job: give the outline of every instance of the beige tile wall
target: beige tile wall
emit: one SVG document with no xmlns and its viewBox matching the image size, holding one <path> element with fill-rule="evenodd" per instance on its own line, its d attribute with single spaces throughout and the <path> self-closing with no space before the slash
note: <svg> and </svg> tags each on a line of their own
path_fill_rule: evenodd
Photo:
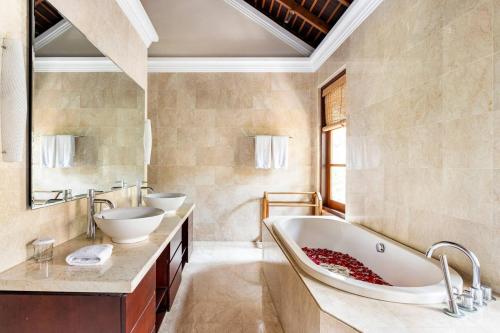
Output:
<svg viewBox="0 0 500 333">
<path fill-rule="evenodd" d="M 348 164 L 347 212 L 349 219 L 363 224 L 422 251 L 434 242 L 442 240 L 456 241 L 468 247 L 478 255 L 482 265 L 483 280 L 500 291 L 500 258 L 497 253 L 500 246 L 500 108 L 499 100 L 500 70 L 500 2 L 495 0 L 445 1 L 423 0 L 386 0 L 318 71 L 318 83 L 322 82 L 346 64 L 348 81 L 348 146 L 350 153 Z M 452 264 L 469 273 L 469 265 L 465 259 L 454 257 Z"/>
<path fill-rule="evenodd" d="M 86 193 L 88 188 L 108 189 L 115 185 L 116 180 L 124 180 L 131 185 L 135 185 L 136 181 L 144 177 L 144 160 L 143 135 L 145 112 L 145 93 L 137 84 L 124 73 L 35 73 L 34 97 L 32 114 L 34 139 L 33 152 L 33 182 L 35 190 L 51 190 L 71 187 L 74 194 Z M 46 168 L 41 166 L 41 143 L 43 135 L 60 135 L 66 134 L 82 136 L 76 139 L 76 150 L 74 168 Z"/>
<path fill-rule="evenodd" d="M 315 153 L 316 136 L 313 129 L 316 109 L 316 92 L 314 88 L 315 74 L 271 74 L 257 73 L 237 74 L 229 73 L 171 74 L 163 73 L 149 75 L 148 111 L 153 124 L 154 149 L 151 164 L 148 169 L 149 183 L 158 191 L 180 191 L 188 193 L 197 204 L 195 220 L 195 237 L 199 240 L 255 240 L 259 235 L 260 199 L 265 191 L 294 191 L 312 190 L 314 186 L 314 170 L 312 163 Z M 253 134 L 278 134 L 294 136 L 290 143 L 290 161 L 288 170 L 259 170 L 254 167 L 254 141 L 243 133 Z"/>
<path fill-rule="evenodd" d="M 4 163 L 0 159 L 0 272 L 24 260 L 31 255 L 30 242 L 39 236 L 48 235 L 55 237 L 58 244 L 81 234 L 85 230 L 86 208 L 86 201 L 82 200 L 33 211 L 27 208 L 27 165 L 26 159 L 19 163 Z M 12 0 L 0 0 L 0 8 L 6 8 L 10 10 L 0 10 L 0 39 L 4 37 L 26 39 L 26 20 L 27 14 L 26 1 Z M 131 189 L 112 193 L 103 196 L 114 201 L 120 206 L 132 205 L 135 197 L 135 191 Z"/>
</svg>

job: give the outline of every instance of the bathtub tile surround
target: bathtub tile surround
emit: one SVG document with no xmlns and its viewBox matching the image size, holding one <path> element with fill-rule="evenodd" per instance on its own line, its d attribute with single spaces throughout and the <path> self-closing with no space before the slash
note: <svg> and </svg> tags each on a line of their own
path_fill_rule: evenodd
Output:
<svg viewBox="0 0 500 333">
<path fill-rule="evenodd" d="M 183 280 L 171 311 L 167 314 L 159 332 L 163 333 L 218 332 L 255 332 L 278 333 L 283 332 L 261 271 L 261 251 L 248 242 L 196 242 L 190 262 L 183 272 Z"/>
<path fill-rule="evenodd" d="M 149 75 L 148 110 L 153 126 L 153 143 L 152 162 L 148 169 L 149 184 L 157 191 L 186 192 L 198 205 L 195 218 L 195 237 L 199 240 L 256 240 L 259 235 L 259 225 L 260 199 L 265 191 L 310 191 L 314 189 L 315 171 L 312 165 L 316 149 L 316 105 L 315 74 L 243 73 L 163 73 Z M 254 140 L 243 133 L 250 135 L 260 134 L 289 135 L 294 137 L 289 143 L 289 165 L 287 170 L 257 170 L 254 165 Z"/>
<path fill-rule="evenodd" d="M 499 293 L 500 284 L 498 248 L 500 236 L 500 222 L 498 184 L 500 126 L 498 90 L 500 79 L 500 6 L 496 0 L 461 1 L 403 0 L 386 0 L 376 10 L 324 64 L 318 71 L 318 85 L 345 65 L 348 79 L 348 148 L 350 155 L 364 158 L 348 159 L 347 190 L 347 216 L 350 221 L 358 222 L 424 252 L 432 243 L 442 240 L 455 241 L 474 251 L 481 261 L 482 279 Z M 450 256 L 450 264 L 468 275 L 472 272 L 468 260 L 461 256 Z"/>
</svg>

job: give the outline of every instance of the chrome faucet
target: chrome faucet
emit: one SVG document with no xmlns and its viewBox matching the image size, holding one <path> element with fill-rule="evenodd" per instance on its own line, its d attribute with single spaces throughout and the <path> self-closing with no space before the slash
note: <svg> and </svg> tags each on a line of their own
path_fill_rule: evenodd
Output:
<svg viewBox="0 0 500 333">
<path fill-rule="evenodd" d="M 143 182 L 140 180 L 138 180 L 136 184 L 136 193 L 137 205 L 139 208 L 142 204 L 142 198 L 143 200 L 142 190 L 144 189 L 149 190 L 154 193 L 154 189 L 152 187 L 148 186 L 142 186 Z"/>
<path fill-rule="evenodd" d="M 107 205 L 110 209 L 115 208 L 114 204 L 110 200 L 97 198 L 95 196 L 96 191 L 93 189 L 88 189 L 87 208 L 87 230 L 86 234 L 88 239 L 95 239 L 96 233 L 96 223 L 94 218 L 95 210 L 95 204 L 98 203 Z"/>
<path fill-rule="evenodd" d="M 478 259 L 474 253 L 461 245 L 450 241 L 442 241 L 432 245 L 426 252 L 426 257 L 430 258 L 435 250 L 444 247 L 450 247 L 459 250 L 468 257 L 472 265 L 472 284 L 470 290 L 464 290 L 463 295 L 458 295 L 461 303 L 459 306 L 462 309 L 470 312 L 478 309 L 475 307 L 481 307 L 486 304 L 485 301 L 489 301 L 493 299 L 491 295 L 491 288 L 486 286 L 481 286 L 480 275 L 480 264 Z M 445 271 L 447 271 L 447 263 L 446 256 L 441 256 L 441 262 L 445 280 L 447 277 Z M 452 308 L 453 296 L 449 293 L 450 311 Z M 450 281 L 444 281 L 448 283 Z M 449 291 L 448 286 L 447 289 Z"/>
</svg>

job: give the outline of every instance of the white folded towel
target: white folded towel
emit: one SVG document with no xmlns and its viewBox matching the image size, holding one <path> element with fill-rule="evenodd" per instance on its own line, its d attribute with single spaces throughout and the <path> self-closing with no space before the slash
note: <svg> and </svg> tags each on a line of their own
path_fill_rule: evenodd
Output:
<svg viewBox="0 0 500 333">
<path fill-rule="evenodd" d="M 41 139 L 41 162 L 43 167 L 51 168 L 55 168 L 56 162 L 56 136 L 42 136 Z"/>
<path fill-rule="evenodd" d="M 76 266 L 88 266 L 101 265 L 110 258 L 112 253 L 113 245 L 109 244 L 102 244 L 98 245 L 93 245 L 84 247 L 70 254 L 66 257 L 66 261 L 69 265 Z"/>
<path fill-rule="evenodd" d="M 288 148 L 289 136 L 272 136 L 272 151 L 273 167 L 276 169 L 287 168 L 288 164 Z"/>
<path fill-rule="evenodd" d="M 68 168 L 73 166 L 74 157 L 75 153 L 75 137 L 71 135 L 56 135 L 56 167 L 61 168 Z"/>
<path fill-rule="evenodd" d="M 267 169 L 271 168 L 271 161 L 272 157 L 271 152 L 271 145 L 272 137 L 270 136 L 260 135 L 255 137 L 255 164 L 256 168 L 260 168 Z"/>
</svg>

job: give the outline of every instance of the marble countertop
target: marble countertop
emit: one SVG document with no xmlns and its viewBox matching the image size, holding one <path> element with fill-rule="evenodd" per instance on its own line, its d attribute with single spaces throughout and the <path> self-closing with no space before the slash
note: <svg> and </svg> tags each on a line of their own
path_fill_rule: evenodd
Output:
<svg viewBox="0 0 500 333">
<path fill-rule="evenodd" d="M 84 234 L 54 248 L 54 257 L 52 261 L 45 263 L 37 263 L 32 260 L 28 260 L 10 269 L 0 273 L 0 290 L 5 291 L 61 292 L 112 293 L 131 293 L 150 269 L 195 207 L 194 203 L 185 203 L 180 207 L 175 216 L 165 217 L 160 225 L 150 236 L 148 240 L 133 244 L 120 244 L 112 243 L 110 238 L 99 231 L 95 240 L 87 240 Z M 84 267 L 70 266 L 66 264 L 65 259 L 68 254 L 84 246 L 103 243 L 114 244 L 113 253 L 110 259 L 100 266 Z"/>
<path fill-rule="evenodd" d="M 304 283 L 321 310 L 357 330 L 363 332 L 471 332 L 498 332 L 500 325 L 500 301 L 493 301 L 475 313 L 468 313 L 462 318 L 453 318 L 443 313 L 444 304 L 422 305 L 393 303 L 360 296 L 331 287 L 313 278 L 299 268 L 280 242 L 279 238 L 275 235 L 269 222 L 264 222 L 274 239 Z"/>
</svg>

